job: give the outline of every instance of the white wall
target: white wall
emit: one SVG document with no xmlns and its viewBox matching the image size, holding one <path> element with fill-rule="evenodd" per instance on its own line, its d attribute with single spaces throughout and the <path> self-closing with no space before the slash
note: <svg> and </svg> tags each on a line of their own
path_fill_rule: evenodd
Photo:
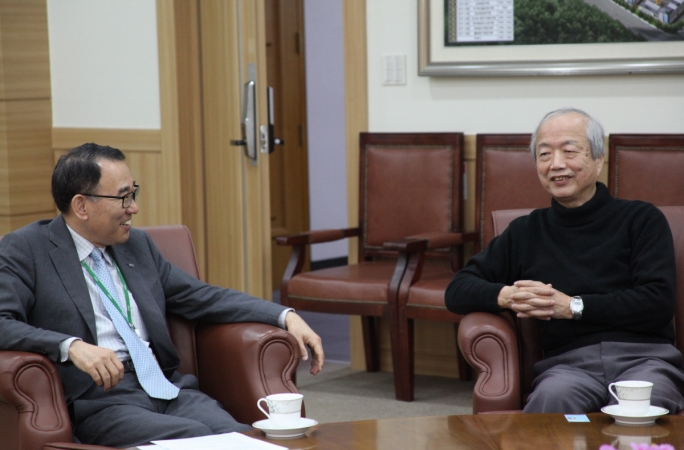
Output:
<svg viewBox="0 0 684 450">
<path fill-rule="evenodd" d="M 684 74 L 670 75 L 551 77 L 442 78 L 418 77 L 417 72 L 417 0 L 371 0 L 367 3 L 369 89 L 369 131 L 461 131 L 467 134 L 486 133 L 531 133 L 540 119 L 549 111 L 566 106 L 582 108 L 600 121 L 608 133 L 684 133 Z M 407 84 L 403 86 L 382 86 L 381 56 L 407 54 Z"/>
<path fill-rule="evenodd" d="M 345 109 L 343 22 L 342 0 L 304 0 L 305 55 L 306 59 L 308 151 L 309 169 L 310 229 L 347 228 Z M 311 249 L 311 261 L 318 261 L 346 256 L 348 252 L 348 244 L 346 240 L 315 245 Z"/>
<path fill-rule="evenodd" d="M 52 93 L 53 127 L 160 129 L 160 110 L 156 15 L 155 0 L 47 0 Z"/>
</svg>

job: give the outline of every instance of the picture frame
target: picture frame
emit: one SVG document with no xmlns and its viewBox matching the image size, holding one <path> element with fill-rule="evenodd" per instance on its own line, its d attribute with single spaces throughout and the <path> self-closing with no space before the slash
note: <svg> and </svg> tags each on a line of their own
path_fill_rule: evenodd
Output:
<svg viewBox="0 0 684 450">
<path fill-rule="evenodd" d="M 684 73 L 684 41 L 658 42 L 527 45 L 469 46 L 446 47 L 444 43 L 444 0 L 418 0 L 418 55 L 419 75 L 433 77 L 474 76 L 537 76 L 582 75 L 647 74 Z"/>
</svg>

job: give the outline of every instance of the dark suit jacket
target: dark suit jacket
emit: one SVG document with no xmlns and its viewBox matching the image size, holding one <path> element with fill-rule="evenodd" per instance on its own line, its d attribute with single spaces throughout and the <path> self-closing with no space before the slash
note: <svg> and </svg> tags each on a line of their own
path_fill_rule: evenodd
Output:
<svg viewBox="0 0 684 450">
<path fill-rule="evenodd" d="M 59 363 L 59 343 L 70 337 L 78 337 L 91 344 L 97 344 L 94 312 L 74 243 L 61 215 L 54 219 L 36 222 L 3 237 L 0 243 L 0 349 L 35 352 L 46 356 L 57 364 L 68 404 L 79 397 L 93 382 L 90 376 L 70 363 Z M 179 357 L 172 344 L 165 322 L 165 312 L 171 312 L 190 320 L 200 320 L 218 323 L 247 322 L 260 322 L 275 325 L 283 307 L 237 291 L 215 287 L 199 281 L 171 264 L 163 258 L 149 236 L 143 231 L 132 229 L 129 240 L 124 244 L 112 246 L 110 251 L 116 261 L 139 308 L 149 334 L 151 346 L 166 376 L 170 377 L 179 365 Z"/>
</svg>

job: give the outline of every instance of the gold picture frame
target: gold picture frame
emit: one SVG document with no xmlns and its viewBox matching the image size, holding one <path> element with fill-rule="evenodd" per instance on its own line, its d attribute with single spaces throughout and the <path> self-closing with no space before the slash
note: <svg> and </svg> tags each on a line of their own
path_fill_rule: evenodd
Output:
<svg viewBox="0 0 684 450">
<path fill-rule="evenodd" d="M 444 0 L 418 0 L 418 50 L 419 76 L 534 76 L 678 73 L 684 72 L 684 41 L 659 42 L 528 45 L 492 46 L 468 46 L 448 47 L 444 45 Z"/>
</svg>

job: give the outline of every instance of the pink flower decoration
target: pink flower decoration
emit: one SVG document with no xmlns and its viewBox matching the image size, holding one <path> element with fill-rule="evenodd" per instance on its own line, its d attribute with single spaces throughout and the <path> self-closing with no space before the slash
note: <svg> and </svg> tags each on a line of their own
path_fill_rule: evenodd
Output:
<svg viewBox="0 0 684 450">
<path fill-rule="evenodd" d="M 677 450 L 670 444 L 649 444 L 643 443 L 639 444 L 635 443 L 631 443 L 632 450 Z M 618 450 L 611 445 L 604 444 L 599 447 L 599 450 Z"/>
<path fill-rule="evenodd" d="M 647 444 L 643 443 L 639 444 L 631 443 L 632 450 L 676 450 L 673 446 L 669 444 Z"/>
</svg>

